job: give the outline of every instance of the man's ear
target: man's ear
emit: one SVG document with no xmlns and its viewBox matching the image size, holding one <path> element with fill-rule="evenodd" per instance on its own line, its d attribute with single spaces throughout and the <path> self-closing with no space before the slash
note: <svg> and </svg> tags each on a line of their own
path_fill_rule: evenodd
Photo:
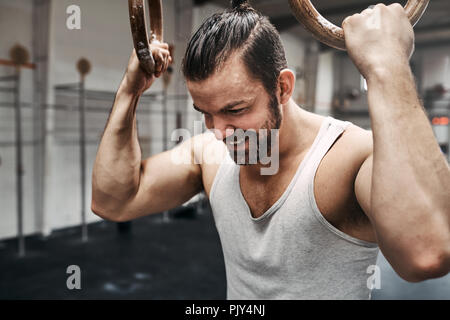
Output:
<svg viewBox="0 0 450 320">
<path fill-rule="evenodd" d="M 278 91 L 280 96 L 279 97 L 280 104 L 285 104 L 288 102 L 292 95 L 294 90 L 295 84 L 295 76 L 293 72 L 291 70 L 287 69 L 283 69 L 280 73 L 278 81 Z"/>
</svg>

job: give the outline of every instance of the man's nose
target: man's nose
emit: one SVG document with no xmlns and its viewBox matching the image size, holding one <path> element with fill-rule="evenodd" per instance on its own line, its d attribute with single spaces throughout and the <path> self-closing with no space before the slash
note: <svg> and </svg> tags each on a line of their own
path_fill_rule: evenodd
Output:
<svg viewBox="0 0 450 320">
<path fill-rule="evenodd" d="M 233 135 L 235 130 L 233 126 L 224 123 L 219 120 L 214 119 L 214 124 L 213 128 L 216 139 L 221 140 L 225 140 L 228 136 Z"/>
</svg>

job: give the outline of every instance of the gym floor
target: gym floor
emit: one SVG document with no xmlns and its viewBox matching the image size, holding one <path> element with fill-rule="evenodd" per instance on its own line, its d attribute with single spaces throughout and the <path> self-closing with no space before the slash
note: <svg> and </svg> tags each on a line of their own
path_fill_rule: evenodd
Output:
<svg viewBox="0 0 450 320">
<path fill-rule="evenodd" d="M 89 225 L 89 241 L 82 243 L 80 228 L 69 228 L 53 232 L 49 238 L 31 236 L 26 238 L 26 256 L 18 259 L 16 238 L 0 242 L 0 299 L 94 299 L 207 300 L 226 299 L 226 281 L 222 250 L 210 209 L 207 205 L 199 210 L 193 207 L 178 208 L 169 214 L 170 220 L 164 223 L 162 214 L 145 217 L 126 224 L 103 221 Z M 372 291 L 372 300 L 389 299 L 450 299 L 450 276 L 415 284 L 409 283 L 398 277 L 381 255 L 377 262 L 381 270 L 381 289 Z M 65 272 L 70 265 L 78 265 L 81 271 L 81 290 L 67 290 L 66 282 L 70 275 Z"/>
<path fill-rule="evenodd" d="M 53 232 L 49 238 L 26 237 L 27 252 L 25 258 L 17 258 L 17 239 L 0 242 L 0 299 L 185 299 L 226 299 L 226 283 L 223 257 L 218 236 L 211 216 L 208 211 L 197 215 L 186 214 L 187 218 L 171 218 L 169 222 L 163 222 L 161 214 L 145 217 L 131 222 L 131 227 L 127 232 L 127 224 L 120 233 L 117 223 L 105 221 L 89 225 L 89 239 L 86 244 L 81 241 L 80 228 L 71 228 Z M 81 290 L 67 290 L 66 281 L 69 276 L 66 272 L 69 265 L 79 265 L 81 272 Z"/>
</svg>

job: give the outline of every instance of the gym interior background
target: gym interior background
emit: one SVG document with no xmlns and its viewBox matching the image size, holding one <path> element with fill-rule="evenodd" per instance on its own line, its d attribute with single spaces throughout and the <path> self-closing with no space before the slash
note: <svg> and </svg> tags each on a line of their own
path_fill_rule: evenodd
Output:
<svg viewBox="0 0 450 320">
<path fill-rule="evenodd" d="M 117 89 L 125 70 L 132 49 L 127 0 L 0 0 L 0 299 L 224 299 L 226 295 L 225 272 L 220 244 L 207 200 L 200 194 L 180 208 L 127 223 L 104 222 L 90 211 L 91 177 L 94 158 Z M 295 20 L 285 0 L 252 1 L 255 8 L 268 15 L 281 34 L 290 68 L 295 71 L 297 79 L 295 101 L 310 111 L 350 121 L 365 128 L 370 128 L 366 91 L 363 80 L 345 53 L 322 45 L 313 39 Z M 173 46 L 173 71 L 157 81 L 141 100 L 137 113 L 140 142 L 144 158 L 173 147 L 170 133 L 177 127 L 188 128 L 192 133 L 194 120 L 201 120 L 201 116 L 194 110 L 180 71 L 181 60 L 189 37 L 206 17 L 228 6 L 228 1 L 164 0 L 164 40 Z M 450 62 L 450 2 L 446 0 L 432 0 L 422 19 L 415 27 L 416 47 L 411 63 L 417 82 L 418 90 L 443 153 L 449 158 Z M 371 299 L 450 299 L 450 276 L 418 283 L 408 283 L 397 276 L 381 254 L 377 263 L 381 270 L 380 287 L 373 290 Z M 318 0 L 313 3 L 326 18 L 339 25 L 347 16 L 361 11 L 377 1 L 344 0 L 340 1 Z M 69 276 L 68 267 L 75 265 L 81 269 L 81 290 L 69 290 L 66 281 Z M 71 5 L 80 7 L 80 29 L 70 27 Z M 82 58 L 90 63 L 90 71 L 83 80 L 76 65 Z M 28 61 L 18 70 L 11 61 L 14 55 L 27 59 L 24 49 L 28 52 Z"/>
</svg>

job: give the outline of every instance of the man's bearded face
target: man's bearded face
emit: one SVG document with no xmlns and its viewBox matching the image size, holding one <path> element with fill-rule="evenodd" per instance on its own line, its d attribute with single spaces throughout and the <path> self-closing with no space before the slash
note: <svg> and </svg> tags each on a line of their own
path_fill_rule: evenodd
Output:
<svg viewBox="0 0 450 320">
<path fill-rule="evenodd" d="M 258 159 L 261 159 L 261 156 L 271 156 L 272 151 L 272 139 L 278 138 L 274 135 L 277 135 L 281 125 L 282 118 L 279 107 L 278 101 L 276 96 L 272 95 L 267 109 L 269 112 L 269 117 L 257 132 L 254 130 L 248 130 L 236 129 L 234 134 L 222 140 L 227 146 L 231 158 L 239 165 L 247 165 L 256 164 Z"/>
</svg>

